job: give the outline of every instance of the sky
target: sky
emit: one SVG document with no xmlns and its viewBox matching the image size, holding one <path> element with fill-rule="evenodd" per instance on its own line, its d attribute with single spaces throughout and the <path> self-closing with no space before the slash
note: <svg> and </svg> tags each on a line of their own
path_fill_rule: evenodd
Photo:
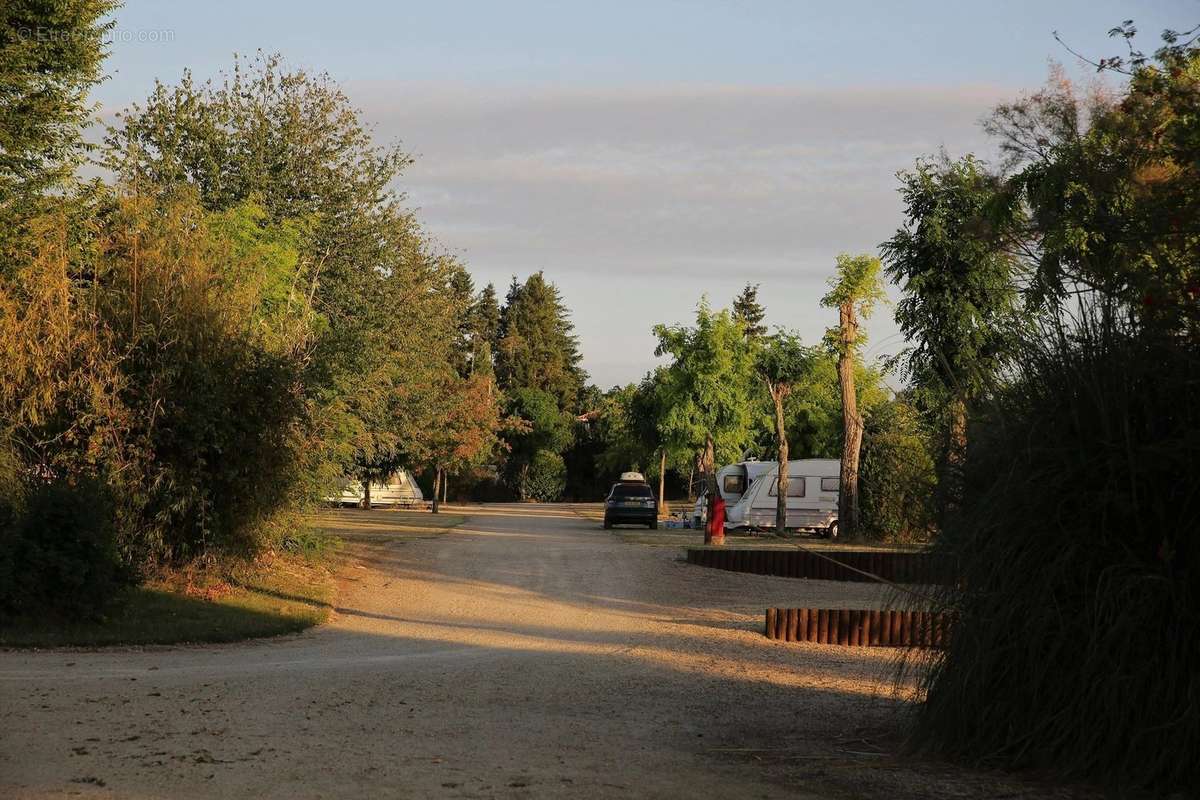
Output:
<svg viewBox="0 0 1200 800">
<path fill-rule="evenodd" d="M 900 3 L 713 0 L 434 2 L 326 2 L 128 0 L 117 13 L 105 83 L 94 93 L 106 116 L 148 95 L 156 79 L 174 84 L 186 68 L 203 80 L 231 67 L 233 53 L 279 52 L 290 66 L 328 72 L 347 92 L 380 143 L 398 143 L 416 159 L 396 184 L 432 236 L 467 265 L 479 286 L 492 281 L 502 296 L 512 277 L 540 270 L 559 287 L 577 328 L 584 367 L 601 389 L 639 379 L 656 364 L 652 325 L 689 323 L 702 296 L 715 307 L 727 307 L 746 282 L 757 284 L 770 326 L 792 329 L 813 344 L 836 319 L 818 304 L 839 252 L 875 252 L 903 221 L 896 174 L 929 153 L 995 155 L 979 124 L 991 107 L 1042 85 L 1053 60 L 1083 82 L 1095 75 L 1052 38 L 1055 30 L 1077 51 L 1098 57 L 1122 52 L 1106 32 L 1126 18 L 1136 20 L 1144 49 L 1153 49 L 1162 28 L 1190 28 L 1200 17 L 1197 0 L 918 1 Z M 868 321 L 868 359 L 893 354 L 905 345 L 886 306 Z"/>
</svg>

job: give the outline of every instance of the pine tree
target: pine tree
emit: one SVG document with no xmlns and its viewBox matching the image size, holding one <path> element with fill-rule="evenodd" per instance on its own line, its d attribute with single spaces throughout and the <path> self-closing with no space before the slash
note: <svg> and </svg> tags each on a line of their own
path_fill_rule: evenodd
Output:
<svg viewBox="0 0 1200 800">
<path fill-rule="evenodd" d="M 469 311 L 471 346 L 471 367 L 473 373 L 491 372 L 493 368 L 493 355 L 496 350 L 499 337 L 501 312 L 494 285 L 489 283 L 477 295 Z"/>
<path fill-rule="evenodd" d="M 456 320 L 454 345 L 450 353 L 451 363 L 460 376 L 465 377 L 473 373 L 474 340 L 471 314 L 474 302 L 474 287 L 472 278 L 466 270 L 456 265 L 447 282 L 448 299 L 453 306 Z"/>
<path fill-rule="evenodd" d="M 759 302 L 757 297 L 759 285 L 747 283 L 742 291 L 735 299 L 733 305 L 733 319 L 743 325 L 746 338 L 752 339 L 760 337 L 766 334 L 767 330 L 766 326 L 762 324 L 765 317 L 765 310 Z"/>
<path fill-rule="evenodd" d="M 574 410 L 584 383 L 584 374 L 579 364 L 578 342 L 558 289 L 538 272 L 530 276 L 523 285 L 515 281 L 509 291 L 507 301 L 500 314 L 500 336 L 496 353 L 496 373 L 501 387 L 507 391 L 526 388 L 540 389 L 554 396 L 561 409 Z"/>
</svg>

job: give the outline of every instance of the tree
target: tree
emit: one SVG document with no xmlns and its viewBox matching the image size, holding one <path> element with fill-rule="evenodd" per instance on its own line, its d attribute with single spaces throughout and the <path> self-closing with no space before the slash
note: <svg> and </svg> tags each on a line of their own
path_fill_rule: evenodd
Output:
<svg viewBox="0 0 1200 800">
<path fill-rule="evenodd" d="M 494 285 L 489 283 L 477 295 L 469 311 L 469 328 L 472 348 L 470 361 L 472 372 L 494 374 L 493 356 L 496 351 L 499 336 L 501 308 L 498 303 Z"/>
<path fill-rule="evenodd" d="M 725 463 L 738 460 L 751 443 L 755 411 L 754 343 L 743 335 L 743 330 L 726 309 L 714 314 L 705 299 L 698 306 L 695 327 L 656 325 L 653 330 L 659 341 L 655 354 L 672 356 L 672 362 L 663 373 L 659 388 L 659 407 L 663 409 L 658 426 L 665 446 L 699 455 L 700 471 L 705 476 L 711 504 L 716 495 L 715 467 L 718 459 Z"/>
<path fill-rule="evenodd" d="M 795 335 L 781 331 L 765 341 L 763 347 L 757 352 L 756 371 L 764 384 L 773 404 L 778 470 L 776 521 L 776 533 L 781 534 L 786 530 L 789 448 L 786 428 L 784 403 L 796 384 L 803 379 L 810 369 L 812 356 Z"/>
<path fill-rule="evenodd" d="M 501 419 L 490 376 L 475 374 L 469 376 L 447 375 L 436 398 L 429 406 L 430 419 L 422 421 L 426 431 L 409 433 L 404 439 L 409 445 L 405 456 L 413 462 L 432 465 L 435 474 L 432 510 L 436 513 L 440 510 L 441 497 L 446 494 L 450 476 L 461 474 L 486 463 L 496 454 L 500 444 Z"/>
<path fill-rule="evenodd" d="M 551 393 L 561 410 L 575 411 L 584 383 L 584 374 L 579 365 L 578 343 L 558 289 L 537 271 L 521 285 L 514 280 L 500 315 L 498 348 L 496 354 L 496 374 L 500 387 L 506 391 L 521 388 L 532 388 Z"/>
<path fill-rule="evenodd" d="M 613 473 L 629 470 L 644 471 L 648 466 L 657 442 L 657 432 L 653 431 L 649 438 L 646 434 L 646 425 L 639 417 L 641 386 L 632 383 L 622 387 L 615 387 L 604 396 L 594 424 L 597 438 L 602 445 L 596 458 L 598 467 L 604 472 Z M 649 419 L 649 427 L 653 430 L 656 419 Z"/>
<path fill-rule="evenodd" d="M 0 203 L 0 214 L 9 212 L 18 193 L 30 198 L 73 177 L 83 153 L 82 131 L 90 121 L 92 109 L 87 104 L 87 92 L 101 81 L 101 66 L 106 53 L 103 39 L 116 22 L 103 19 L 119 4 L 114 0 L 7 0 L 0 9 Z"/>
<path fill-rule="evenodd" d="M 148 194 L 184 184 L 195 188 L 203 207 L 218 212 L 254 198 L 266 211 L 266 222 L 288 222 L 304 233 L 298 246 L 306 272 L 298 287 L 321 312 L 321 326 L 309 349 L 302 383 L 312 428 L 306 455 L 313 471 L 333 482 L 346 475 L 385 477 L 422 443 L 404 439 L 397 429 L 402 420 L 420 419 L 445 379 L 445 366 L 462 362 L 460 321 L 471 298 L 463 292 L 466 273 L 449 257 L 433 248 L 391 187 L 410 160 L 397 146 L 377 146 L 343 91 L 326 75 L 285 69 L 279 56 L 259 56 L 252 60 L 236 59 L 232 72 L 216 83 L 197 84 L 188 72 L 174 88 L 158 84 L 144 105 L 134 105 L 107 134 L 104 163 L 126 184 Z M 314 480 L 309 494 L 321 490 Z"/>
<path fill-rule="evenodd" d="M 214 551 L 253 552 L 270 532 L 270 521 L 289 510 L 290 492 L 303 465 L 305 409 L 301 392 L 305 355 L 318 321 L 305 295 L 289 292 L 305 269 L 296 248 L 299 232 L 285 225 L 262 225 L 263 210 L 249 203 L 218 213 L 206 212 L 185 188 L 172 195 L 153 197 L 123 192 L 109 199 L 83 242 L 72 238 L 75 220 L 55 214 L 31 221 L 35 250 L 13 279 L 0 282 L 0 336 L 4 349 L 0 379 L 0 418 L 27 461 L 26 473 L 67 483 L 103 482 L 114 501 L 119 548 L 125 565 L 179 562 Z"/>
<path fill-rule="evenodd" d="M 759 285 L 747 283 L 742 291 L 734 300 L 732 310 L 733 319 L 742 325 L 746 336 L 750 338 L 758 338 L 764 336 L 767 332 L 766 326 L 762 324 L 765 317 L 765 311 L 758 299 L 758 293 Z"/>
<path fill-rule="evenodd" d="M 1200 217 L 1200 182 L 1192 165 L 1200 132 L 1196 122 L 1200 64 L 1194 37 L 1167 30 L 1152 63 L 1135 51 L 1131 54 L 1128 84 L 1123 97 L 1105 91 L 1080 98 L 1068 80 L 1053 72 L 1047 87 L 1016 102 L 997 107 L 986 128 L 1002 140 L 1008 171 L 990 213 L 1014 230 L 1007 249 L 1023 263 L 1024 296 L 1034 308 L 1069 306 L 1078 300 L 1080 292 L 1098 292 L 1130 308 L 1142 324 L 1195 335 L 1200 326 L 1200 240 L 1194 220 Z M 1121 58 L 1100 60 L 1101 69 L 1125 72 Z M 1113 33 L 1129 40 L 1137 29 L 1128 23 L 1113 29 Z"/>
<path fill-rule="evenodd" d="M 920 414 L 903 396 L 877 403 L 864 411 L 864 430 L 860 479 L 861 532 L 869 537 L 901 542 L 927 541 L 935 528 L 936 516 L 934 506 L 937 480 L 929 433 Z"/>
<path fill-rule="evenodd" d="M 574 415 L 560 409 L 556 398 L 546 390 L 525 386 L 508 393 L 508 415 L 517 422 L 506 436 L 509 452 L 505 467 L 505 479 L 521 500 L 529 498 L 530 469 L 539 453 L 547 452 L 559 455 L 571 445 L 574 438 Z M 543 457 L 539 463 L 544 465 L 549 462 Z"/>
<path fill-rule="evenodd" d="M 548 450 L 539 450 L 533 456 L 523 480 L 522 487 L 523 496 L 542 502 L 552 502 L 560 499 L 566 484 L 566 468 L 563 458 L 559 453 Z"/>
<path fill-rule="evenodd" d="M 822 306 L 838 308 L 839 326 L 829 332 L 838 355 L 838 373 L 843 419 L 843 443 L 840 474 L 839 515 L 838 525 L 843 535 L 852 537 L 858 534 L 859 512 L 858 481 L 860 451 L 863 432 L 863 419 L 858 409 L 855 382 L 855 366 L 859 350 L 866 339 L 859 333 L 859 320 L 869 317 L 875 303 L 886 298 L 880 278 L 880 260 L 870 255 L 853 256 L 842 254 L 837 257 L 836 274 L 829 282 L 830 290 L 822 299 Z"/>
<path fill-rule="evenodd" d="M 640 383 L 614 388 L 605 395 L 594 424 L 599 447 L 596 457 L 597 466 L 604 472 L 614 474 L 628 470 L 644 472 L 649 479 L 657 478 L 660 510 L 665 512 L 666 471 L 669 467 L 694 461 L 695 451 L 673 449 L 660 432 L 658 423 L 664 411 L 661 405 L 662 395 L 660 387 L 666 369 L 661 367 L 646 375 Z"/>
<path fill-rule="evenodd" d="M 996 191 L 996 181 L 970 156 L 958 161 L 918 162 L 914 171 L 900 174 L 907 224 L 881 246 L 889 277 L 899 284 L 904 295 L 896 306 L 895 319 L 912 345 L 907 352 L 906 373 L 928 406 L 949 408 L 944 451 L 943 493 L 945 510 L 956 506 L 966 452 L 968 406 L 990 385 L 1002 365 L 1016 305 L 1015 262 L 1002 245 L 1001 234 L 987 213 Z"/>
</svg>

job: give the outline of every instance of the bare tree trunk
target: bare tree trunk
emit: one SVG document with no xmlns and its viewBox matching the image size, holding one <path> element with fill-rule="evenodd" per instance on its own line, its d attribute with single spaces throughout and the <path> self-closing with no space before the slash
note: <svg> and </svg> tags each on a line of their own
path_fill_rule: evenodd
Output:
<svg viewBox="0 0 1200 800">
<path fill-rule="evenodd" d="M 444 473 L 442 481 L 442 503 L 444 504 L 448 502 L 448 474 Z"/>
<path fill-rule="evenodd" d="M 666 517 L 669 513 L 669 508 L 665 496 L 665 480 L 666 458 L 666 452 L 665 448 L 661 448 L 660 468 L 658 501 L 658 511 L 660 517 Z"/>
<path fill-rule="evenodd" d="M 857 323 L 852 302 L 845 302 L 839 308 L 841 351 L 838 364 L 838 374 L 842 405 L 844 433 L 842 458 L 840 468 L 839 516 L 838 524 L 842 535 L 849 538 L 857 535 L 859 524 L 859 503 L 858 488 L 859 460 L 862 436 L 862 418 L 858 411 L 854 373 L 854 347 L 857 337 Z"/>
<path fill-rule="evenodd" d="M 368 477 L 363 483 L 364 490 L 363 493 L 363 497 L 360 504 L 362 509 L 366 510 L 370 510 L 371 506 L 371 496 L 370 489 L 371 481 Z"/>
<path fill-rule="evenodd" d="M 715 470 L 715 449 L 711 434 L 706 434 L 705 450 L 703 456 L 702 469 L 707 491 L 707 515 L 708 523 L 705 530 L 705 544 L 723 544 L 724 540 L 723 532 L 715 535 L 712 531 L 712 523 L 714 519 L 717 494 L 717 484 Z"/>
<path fill-rule="evenodd" d="M 442 487 L 442 471 L 441 467 L 435 467 L 435 478 L 432 496 L 432 505 L 431 509 L 432 513 L 436 514 L 440 512 L 440 495 Z"/>
<path fill-rule="evenodd" d="M 775 411 L 775 424 L 777 440 L 778 483 L 777 494 L 775 529 L 776 535 L 783 535 L 787 526 L 787 493 L 789 481 L 789 449 L 786 435 L 783 402 L 786 393 L 781 387 L 771 387 L 771 394 Z"/>
<path fill-rule="evenodd" d="M 694 487 L 695 473 L 695 463 L 693 459 L 689 469 L 689 474 L 687 488 L 689 500 L 695 497 Z"/>
</svg>

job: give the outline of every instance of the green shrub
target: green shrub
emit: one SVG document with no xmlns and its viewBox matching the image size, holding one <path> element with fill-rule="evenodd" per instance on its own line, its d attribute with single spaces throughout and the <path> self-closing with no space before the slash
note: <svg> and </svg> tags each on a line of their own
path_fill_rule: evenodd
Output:
<svg viewBox="0 0 1200 800">
<path fill-rule="evenodd" d="M 119 589 L 131 582 L 132 576 L 119 560 L 111 502 L 101 484 L 89 480 L 70 485 L 61 482 L 32 489 L 22 506 L 0 530 L 0 617 L 18 617 L 48 614 L 72 620 L 89 618 L 100 614 Z"/>
<path fill-rule="evenodd" d="M 1154 335 L 1086 306 L 1080 319 L 1048 324 L 1025 342 L 1018 355 L 1019 372 L 972 429 L 962 508 L 945 527 L 935 547 L 958 561 L 962 580 L 939 599 L 956 620 L 948 649 L 932 655 L 921 672 L 926 700 L 918 715 L 917 738 L 937 750 L 978 763 L 1040 768 L 1106 781 L 1123 790 L 1134 785 L 1169 791 L 1200 786 L 1200 607 L 1200 349 L 1179 331 Z"/>
<path fill-rule="evenodd" d="M 862 531 L 867 537 L 896 542 L 915 542 L 928 540 L 934 527 L 936 472 L 928 440 L 914 409 L 900 399 L 878 403 L 866 414 L 860 469 L 860 507 Z"/>
<path fill-rule="evenodd" d="M 566 468 L 563 458 L 557 453 L 547 450 L 539 450 L 535 454 L 524 477 L 524 495 L 532 499 L 544 502 L 553 502 L 561 497 L 565 487 L 566 477 Z"/>
</svg>

